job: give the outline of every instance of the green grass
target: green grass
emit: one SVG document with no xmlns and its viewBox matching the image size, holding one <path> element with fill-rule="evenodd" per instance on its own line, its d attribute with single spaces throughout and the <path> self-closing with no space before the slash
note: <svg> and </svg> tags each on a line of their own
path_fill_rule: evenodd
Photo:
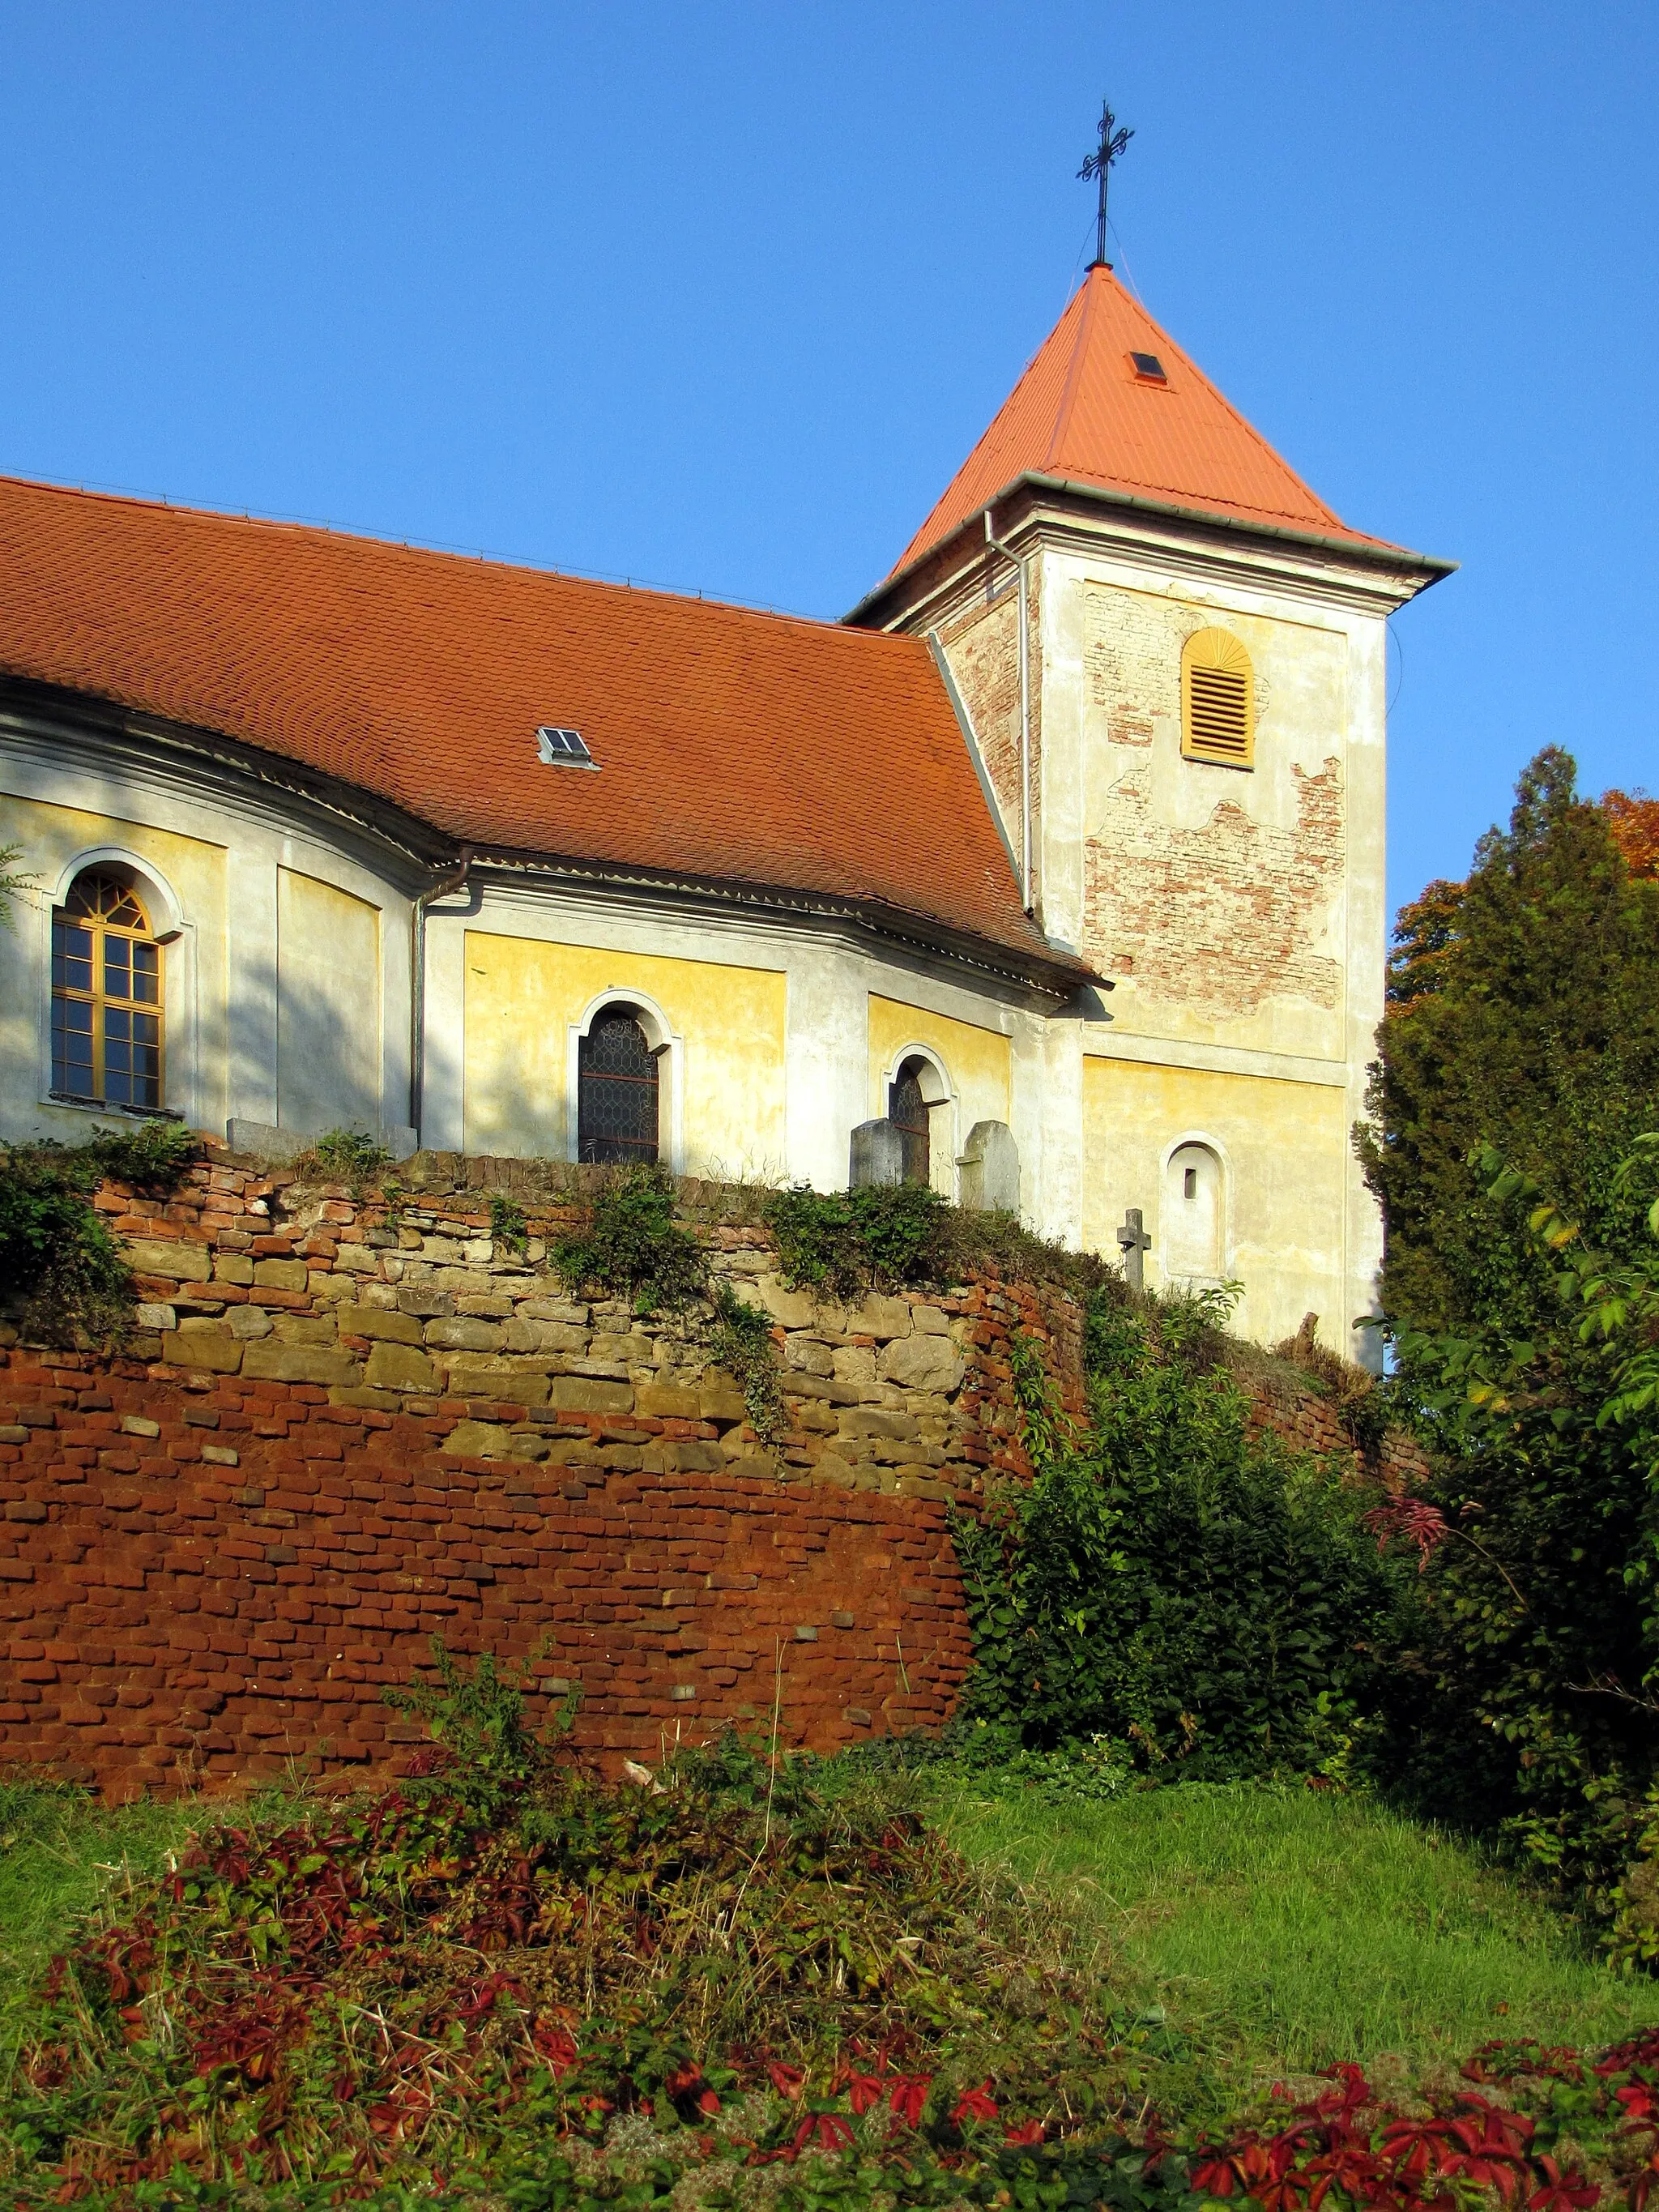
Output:
<svg viewBox="0 0 1659 2212">
<path fill-rule="evenodd" d="M 937 1796 L 934 1814 L 970 1857 L 1008 1869 L 1043 1908 L 1059 1915 L 1130 2005 L 1163 2008 L 1206 2063 L 1234 2084 L 1395 2053 L 1413 2072 L 1461 2058 L 1492 2037 L 1593 2045 L 1659 2021 L 1659 1986 L 1599 1965 L 1548 1904 L 1468 1848 L 1361 1798 L 1249 1785 L 1186 1785 L 1132 1794 L 1114 1802 L 1044 1804 L 1035 1796 L 994 1798 L 963 1781 Z"/>
<path fill-rule="evenodd" d="M 141 1801 L 119 1808 L 103 1807 L 80 1790 L 28 1781 L 0 1780 L 0 2074 L 9 2061 L 27 1998 L 77 1918 L 124 1893 L 133 1877 L 159 1870 L 166 1858 L 204 1820 L 231 1816 L 233 1807 L 199 1800 Z"/>
</svg>

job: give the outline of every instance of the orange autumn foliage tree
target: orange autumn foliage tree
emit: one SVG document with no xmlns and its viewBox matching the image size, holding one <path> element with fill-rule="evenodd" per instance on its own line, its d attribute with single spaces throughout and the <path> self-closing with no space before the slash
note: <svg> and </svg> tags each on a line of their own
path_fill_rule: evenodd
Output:
<svg viewBox="0 0 1659 2212">
<path fill-rule="evenodd" d="M 1437 990 L 1448 968 L 1458 933 L 1459 918 L 1467 886 L 1466 882 L 1437 878 L 1398 910 L 1389 965 L 1385 1011 L 1393 1017 L 1408 1011 Z M 1615 787 L 1606 791 L 1595 804 L 1632 879 L 1652 880 L 1659 877 L 1659 800 L 1639 787 L 1630 793 Z"/>
<path fill-rule="evenodd" d="M 1651 879 L 1659 874 L 1659 801 L 1639 788 L 1630 794 L 1614 787 L 1603 793 L 1599 805 L 1632 878 Z"/>
</svg>

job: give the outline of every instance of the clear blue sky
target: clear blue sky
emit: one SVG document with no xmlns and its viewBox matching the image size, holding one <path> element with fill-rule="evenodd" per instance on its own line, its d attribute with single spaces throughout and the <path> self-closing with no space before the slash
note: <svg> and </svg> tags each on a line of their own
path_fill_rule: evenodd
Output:
<svg viewBox="0 0 1659 2212">
<path fill-rule="evenodd" d="M 1350 522 L 1465 564 L 1399 619 L 1391 793 L 1392 894 L 1457 872 L 1540 743 L 1570 745 L 1589 787 L 1654 783 L 1659 483 L 1659 9 L 1648 4 L 1144 4 L 945 0 L 862 4 L 273 4 L 248 8 L 0 0 L 0 469 L 473 547 L 838 615 L 886 569 L 1060 311 L 1087 256 L 1091 201 L 1074 177 L 1105 90 L 1137 134 L 1114 189 L 1120 270 L 1223 388 Z"/>
</svg>

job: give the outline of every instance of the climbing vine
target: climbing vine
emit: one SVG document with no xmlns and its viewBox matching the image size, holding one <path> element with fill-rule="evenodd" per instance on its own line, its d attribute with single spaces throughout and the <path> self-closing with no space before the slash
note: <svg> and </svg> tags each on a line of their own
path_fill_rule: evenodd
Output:
<svg viewBox="0 0 1659 2212">
<path fill-rule="evenodd" d="M 728 1283 L 716 1283 L 710 1294 L 716 1317 L 709 1346 L 715 1362 L 731 1370 L 742 1392 L 750 1422 L 758 1437 L 768 1442 L 784 1426 L 780 1364 L 769 1317 L 764 1311 L 740 1298 Z"/>
</svg>

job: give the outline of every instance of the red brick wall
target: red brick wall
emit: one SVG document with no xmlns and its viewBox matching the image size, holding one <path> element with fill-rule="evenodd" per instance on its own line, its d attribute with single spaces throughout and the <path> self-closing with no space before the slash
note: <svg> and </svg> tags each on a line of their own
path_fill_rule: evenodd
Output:
<svg viewBox="0 0 1659 2212">
<path fill-rule="evenodd" d="M 544 1674 L 582 1685 L 578 1741 L 655 1757 L 665 1735 L 769 1720 L 777 1685 L 783 1741 L 828 1747 L 866 1732 L 942 1723 L 969 1655 L 942 1502 L 694 1469 L 651 1474 L 452 1457 L 441 1446 L 466 1407 L 415 1416 L 331 1406 L 318 1386 L 157 1376 L 139 1364 L 11 1352 L 0 1375 L 0 1493 L 6 1517 L 0 1598 L 9 1650 L 0 1707 L 7 1753 L 100 1784 L 111 1795 L 278 1771 L 289 1757 L 348 1764 L 385 1761 L 416 1732 L 380 1702 L 380 1685 L 404 1681 L 435 1632 L 455 1650 L 526 1655 L 550 1634 Z M 677 1425 L 631 1417 L 559 1424 L 623 1455 Z"/>
<path fill-rule="evenodd" d="M 550 1225 L 522 1164 L 432 1161 L 392 1230 L 384 1208 L 218 1160 L 164 1205 L 107 1188 L 99 1199 L 141 1267 L 142 1328 L 122 1359 L 34 1350 L 0 1327 L 0 1752 L 123 1795 L 278 1771 L 290 1758 L 324 1766 L 390 1765 L 420 1732 L 382 1704 L 381 1686 L 406 1681 L 438 1633 L 455 1652 L 534 1653 L 551 1700 L 580 1685 L 576 1741 L 599 1753 L 658 1756 L 665 1735 L 769 1725 L 775 1695 L 781 1740 L 819 1748 L 945 1719 L 971 1655 L 947 1515 L 982 1498 L 988 1476 L 1024 1476 L 1007 1353 L 1014 1329 L 1040 1344 L 1064 1401 L 1080 1411 L 1080 1315 L 1073 1301 L 985 1279 L 954 1297 L 867 1301 L 856 1310 L 819 1309 L 782 1287 L 759 1231 L 708 1226 L 712 1260 L 769 1304 L 782 1367 L 783 1427 L 763 1441 L 689 1324 L 635 1325 L 625 1306 L 556 1307 L 538 1271 Z M 1346 1449 L 1330 1404 L 1286 1382 L 1261 1400 L 1263 1419 L 1312 1449 Z M 534 1233 L 526 1253 L 491 1247 L 478 1182 L 518 1181 Z"/>
</svg>

